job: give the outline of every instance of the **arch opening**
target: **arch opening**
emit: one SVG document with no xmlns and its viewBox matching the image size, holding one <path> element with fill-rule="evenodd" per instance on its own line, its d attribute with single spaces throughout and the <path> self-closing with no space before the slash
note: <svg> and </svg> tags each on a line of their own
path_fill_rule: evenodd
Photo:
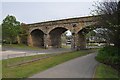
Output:
<svg viewBox="0 0 120 80">
<path fill-rule="evenodd" d="M 80 49 L 86 49 L 86 43 L 85 32 L 84 34 L 83 30 L 82 30 L 78 32 L 77 37 L 77 41 L 78 39 L 77 43 L 77 47 L 78 51 Z"/>
<path fill-rule="evenodd" d="M 88 27 L 84 28 L 78 32 L 78 41 L 79 47 L 80 49 L 93 48 L 98 48 L 101 46 L 99 45 L 104 45 L 106 42 L 104 38 L 103 39 L 99 33 L 99 29 L 101 32 L 101 30 L 100 26 L 96 25 L 98 26 L 94 25 L 90 25 L 92 26 L 86 26 Z"/>
<path fill-rule="evenodd" d="M 87 26 L 81 30 L 77 33 L 77 40 L 78 38 L 77 44 L 77 48 L 78 50 L 82 49 L 86 49 L 87 47 L 86 35 L 95 28 L 91 26 L 93 25 L 89 26 Z"/>
<path fill-rule="evenodd" d="M 43 48 L 44 46 L 44 32 L 38 29 L 36 29 L 32 31 L 30 35 L 31 35 L 32 40 L 32 44 L 33 46 Z"/>
<path fill-rule="evenodd" d="M 67 38 L 66 35 L 68 32 L 65 32 L 69 30 L 68 29 L 60 27 L 59 27 L 57 28 L 56 28 L 51 31 L 50 30 L 50 34 L 49 32 L 51 42 L 50 46 L 54 48 L 64 48 L 66 45 Z"/>
<path fill-rule="evenodd" d="M 106 40 L 108 37 L 107 37 L 107 34 L 105 36 L 104 33 L 106 33 L 106 30 L 102 28 L 98 27 L 88 32 L 86 35 L 86 41 L 87 41 L 87 48 L 99 48 L 109 44 L 109 43 L 107 43 L 107 40 Z M 104 36 L 103 36 L 104 35 Z M 113 44 L 112 45 L 113 45 Z"/>
<path fill-rule="evenodd" d="M 62 48 L 71 48 L 72 38 L 72 34 L 70 30 L 68 30 L 64 32 L 61 37 L 61 42 Z"/>
</svg>

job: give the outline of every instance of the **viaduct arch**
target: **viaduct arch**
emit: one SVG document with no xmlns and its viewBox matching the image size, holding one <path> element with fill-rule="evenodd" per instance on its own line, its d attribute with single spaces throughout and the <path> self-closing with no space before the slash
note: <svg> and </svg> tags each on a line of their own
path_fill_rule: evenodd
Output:
<svg viewBox="0 0 120 80">
<path fill-rule="evenodd" d="M 85 37 L 83 31 L 84 28 L 87 28 L 87 26 L 91 26 L 96 24 L 96 22 L 97 16 L 88 16 L 84 17 L 72 18 L 59 20 L 51 21 L 43 22 L 30 24 L 26 24 L 26 25 L 28 28 L 28 40 L 27 42 L 29 46 L 35 46 L 39 47 L 48 48 L 52 47 L 59 48 L 61 47 L 61 34 L 68 30 L 70 30 L 72 32 L 73 36 L 72 43 L 71 47 L 74 49 L 85 49 L 86 47 L 86 42 Z"/>
</svg>

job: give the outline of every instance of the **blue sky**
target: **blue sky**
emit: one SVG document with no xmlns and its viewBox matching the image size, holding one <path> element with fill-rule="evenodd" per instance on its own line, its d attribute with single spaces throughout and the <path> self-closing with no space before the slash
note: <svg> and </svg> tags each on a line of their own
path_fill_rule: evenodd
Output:
<svg viewBox="0 0 120 80">
<path fill-rule="evenodd" d="M 2 2 L 2 19 L 4 19 L 8 14 L 10 15 L 14 15 L 17 19 L 19 21 L 27 24 L 30 23 L 42 22 L 46 21 L 55 20 L 69 18 L 84 16 L 86 16 L 90 15 L 90 12 L 92 8 L 93 10 L 93 5 L 92 7 L 93 2 L 92 1 L 90 2 Z"/>
</svg>

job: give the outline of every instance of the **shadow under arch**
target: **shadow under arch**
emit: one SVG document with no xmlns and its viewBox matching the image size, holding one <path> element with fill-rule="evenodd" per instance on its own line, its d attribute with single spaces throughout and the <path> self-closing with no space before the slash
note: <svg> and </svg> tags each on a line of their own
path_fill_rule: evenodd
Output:
<svg viewBox="0 0 120 80">
<path fill-rule="evenodd" d="M 77 38 L 78 40 L 77 45 L 78 43 L 77 49 L 86 49 L 87 42 L 86 39 L 86 35 L 90 32 L 96 29 L 102 27 L 99 25 L 89 25 L 91 26 L 86 26 L 86 27 L 77 32 L 78 37 Z"/>
<path fill-rule="evenodd" d="M 51 43 L 50 41 L 51 44 L 49 45 L 54 48 L 61 48 L 61 36 L 64 32 L 68 30 L 68 29 L 62 27 L 58 27 L 53 29 L 49 32 L 50 38 Z"/>
<path fill-rule="evenodd" d="M 36 30 L 31 31 L 30 35 L 31 35 L 32 42 L 32 46 L 43 48 L 44 46 L 44 32 L 39 29 L 34 29 Z"/>
</svg>

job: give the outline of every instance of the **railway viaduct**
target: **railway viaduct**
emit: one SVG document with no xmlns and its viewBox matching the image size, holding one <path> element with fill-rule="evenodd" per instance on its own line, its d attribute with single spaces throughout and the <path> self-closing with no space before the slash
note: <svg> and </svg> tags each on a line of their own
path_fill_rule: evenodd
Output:
<svg viewBox="0 0 120 80">
<path fill-rule="evenodd" d="M 86 16 L 84 17 L 72 18 L 59 20 L 51 21 L 42 22 L 38 23 L 26 24 L 26 25 L 28 28 L 28 38 L 27 42 L 29 46 L 33 46 L 47 48 L 53 47 L 56 48 L 60 48 L 61 46 L 61 37 L 62 33 L 63 33 L 68 30 L 72 32 L 72 41 L 71 48 L 74 49 L 85 49 L 86 47 L 86 43 L 85 36 L 83 31 L 85 31 L 83 30 L 88 28 L 86 27 L 93 26 L 96 24 L 96 17 L 94 16 L 95 17 L 91 16 Z"/>
</svg>

